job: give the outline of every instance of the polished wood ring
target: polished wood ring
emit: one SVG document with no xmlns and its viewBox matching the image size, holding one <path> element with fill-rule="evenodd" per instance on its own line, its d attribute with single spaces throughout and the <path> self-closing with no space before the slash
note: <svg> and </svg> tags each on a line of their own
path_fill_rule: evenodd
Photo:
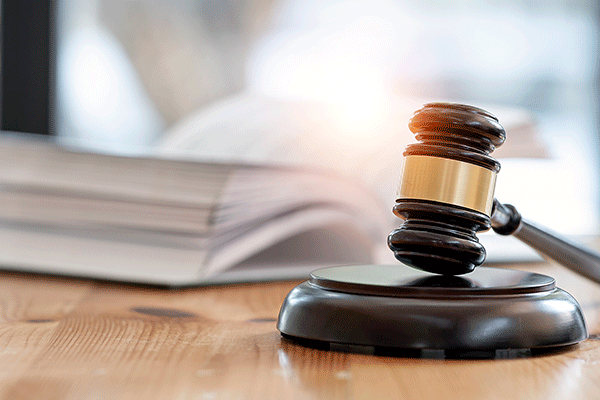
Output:
<svg viewBox="0 0 600 400">
<path fill-rule="evenodd" d="M 458 206 L 481 212 L 488 216 L 491 216 L 497 174 L 489 169 L 469 163 L 440 157 L 415 155 L 405 157 L 396 197 L 397 202 L 403 199 L 413 199 L 434 201 Z"/>
</svg>

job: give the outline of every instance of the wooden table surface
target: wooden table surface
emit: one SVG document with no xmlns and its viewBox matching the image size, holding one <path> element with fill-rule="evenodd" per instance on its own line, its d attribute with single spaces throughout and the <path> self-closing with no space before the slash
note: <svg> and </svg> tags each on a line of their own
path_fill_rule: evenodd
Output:
<svg viewBox="0 0 600 400">
<path fill-rule="evenodd" d="M 295 283 L 285 282 L 170 290 L 102 282 L 4 272 L 0 276 L 0 399 L 380 399 L 600 399 L 600 287 L 558 266 L 539 264 L 520 268 L 546 273 L 555 277 L 559 286 L 573 294 L 582 304 L 591 338 L 569 349 L 540 356 L 510 359 L 458 360 L 403 358 L 304 348 L 281 337 L 275 326 L 280 304 Z"/>
</svg>

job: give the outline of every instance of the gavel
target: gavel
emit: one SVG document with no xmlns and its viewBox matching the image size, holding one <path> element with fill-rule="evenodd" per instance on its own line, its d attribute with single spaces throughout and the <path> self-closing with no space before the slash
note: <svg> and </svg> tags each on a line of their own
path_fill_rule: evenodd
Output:
<svg viewBox="0 0 600 400">
<path fill-rule="evenodd" d="M 500 163 L 489 154 L 504 143 L 506 135 L 497 118 L 489 112 L 476 107 L 450 103 L 430 103 L 414 113 L 408 127 L 415 135 L 418 142 L 407 146 L 404 152 L 404 163 L 393 212 L 405 222 L 388 236 L 388 245 L 398 260 L 415 268 L 442 275 L 460 275 L 469 273 L 484 262 L 486 254 L 475 233 L 491 229 L 502 235 L 513 235 L 547 257 L 600 284 L 600 256 L 596 253 L 523 219 L 514 206 L 501 203 L 494 198 L 494 190 Z"/>
<path fill-rule="evenodd" d="M 429 350 L 443 351 L 446 355 L 478 350 L 493 352 L 514 349 L 544 350 L 572 345 L 586 339 L 588 335 L 581 306 L 569 293 L 557 287 L 552 276 L 510 269 L 479 266 L 485 261 L 485 250 L 477 238 L 477 232 L 492 229 L 501 235 L 514 235 L 540 252 L 588 278 L 600 283 L 600 255 L 524 220 L 513 206 L 498 202 L 493 196 L 500 163 L 489 154 L 505 141 L 506 135 L 497 118 L 480 108 L 451 103 L 430 103 L 414 113 L 409 125 L 418 142 L 407 146 L 393 213 L 405 221 L 400 227 L 389 234 L 388 245 L 402 265 L 357 265 L 333 266 L 312 271 L 309 280 L 298 285 L 289 293 L 281 307 L 277 327 L 284 337 L 305 345 L 331 349 L 337 346 L 368 346 L 374 349 L 407 349 L 419 353 Z"/>
</svg>

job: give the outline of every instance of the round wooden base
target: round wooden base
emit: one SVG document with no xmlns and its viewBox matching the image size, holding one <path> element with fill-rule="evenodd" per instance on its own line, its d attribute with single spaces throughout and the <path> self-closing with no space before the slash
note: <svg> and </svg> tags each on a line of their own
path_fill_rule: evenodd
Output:
<svg viewBox="0 0 600 400">
<path fill-rule="evenodd" d="M 470 274 L 459 277 L 434 275 L 399 265 L 357 265 L 325 268 L 311 272 L 310 280 L 295 287 L 288 295 L 281 308 L 277 327 L 284 336 L 303 342 L 312 341 L 375 347 L 426 350 L 461 350 L 539 349 L 575 344 L 587 338 L 587 332 L 580 306 L 570 294 L 555 286 L 554 279 L 544 275 L 506 269 L 480 267 Z"/>
</svg>

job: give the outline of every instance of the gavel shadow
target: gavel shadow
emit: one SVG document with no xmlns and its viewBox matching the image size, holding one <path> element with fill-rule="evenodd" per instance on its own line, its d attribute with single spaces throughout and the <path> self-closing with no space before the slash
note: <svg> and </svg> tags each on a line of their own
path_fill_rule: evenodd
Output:
<svg viewBox="0 0 600 400">
<path fill-rule="evenodd" d="M 487 349 L 473 350 L 451 349 L 415 349 L 388 347 L 355 345 L 346 344 L 304 339 L 291 337 L 283 334 L 282 341 L 286 343 L 297 344 L 310 349 L 317 350 L 369 355 L 380 357 L 387 357 L 417 359 L 442 360 L 509 360 L 549 356 L 554 356 L 571 351 L 577 348 L 579 344 L 548 348 L 500 349 Z"/>
</svg>

